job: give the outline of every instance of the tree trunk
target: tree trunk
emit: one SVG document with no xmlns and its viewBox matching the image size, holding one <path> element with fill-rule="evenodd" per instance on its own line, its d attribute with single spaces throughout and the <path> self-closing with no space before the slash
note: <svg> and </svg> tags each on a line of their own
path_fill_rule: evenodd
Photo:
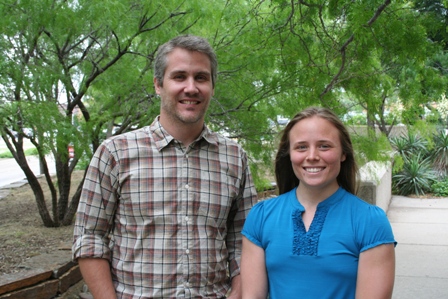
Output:
<svg viewBox="0 0 448 299">
<path fill-rule="evenodd" d="M 62 221 L 65 217 L 67 211 L 70 193 L 71 181 L 71 174 L 70 176 L 68 161 L 64 159 L 67 158 L 68 160 L 68 154 L 66 158 L 58 156 L 56 159 L 57 174 L 58 182 L 59 195 L 58 204 L 58 220 Z"/>
<path fill-rule="evenodd" d="M 75 193 L 68 208 L 64 218 L 61 223 L 61 225 L 66 226 L 71 225 L 73 221 L 75 215 L 77 211 L 77 209 L 81 195 L 82 191 L 82 187 L 85 179 L 86 172 L 85 170 L 83 178 L 79 184 Z"/>
</svg>

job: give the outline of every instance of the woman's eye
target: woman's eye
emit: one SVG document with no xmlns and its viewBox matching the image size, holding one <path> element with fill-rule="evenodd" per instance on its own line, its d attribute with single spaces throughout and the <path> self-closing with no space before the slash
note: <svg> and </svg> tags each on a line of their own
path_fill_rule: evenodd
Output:
<svg viewBox="0 0 448 299">
<path fill-rule="evenodd" d="M 307 149 L 307 146 L 303 145 L 297 145 L 295 149 L 299 151 L 303 151 Z"/>
</svg>

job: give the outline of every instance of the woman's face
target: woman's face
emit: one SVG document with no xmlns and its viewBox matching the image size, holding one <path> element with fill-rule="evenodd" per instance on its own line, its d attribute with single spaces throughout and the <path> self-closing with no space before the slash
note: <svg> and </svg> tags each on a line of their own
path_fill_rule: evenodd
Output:
<svg viewBox="0 0 448 299">
<path fill-rule="evenodd" d="M 339 175 L 341 164 L 345 159 L 342 149 L 339 132 L 335 126 L 330 122 L 318 116 L 312 116 L 301 120 L 293 126 L 289 133 L 290 151 L 290 156 L 293 170 L 296 176 L 300 181 L 299 188 L 310 188 L 322 191 L 334 192 L 338 189 L 337 176 Z"/>
</svg>

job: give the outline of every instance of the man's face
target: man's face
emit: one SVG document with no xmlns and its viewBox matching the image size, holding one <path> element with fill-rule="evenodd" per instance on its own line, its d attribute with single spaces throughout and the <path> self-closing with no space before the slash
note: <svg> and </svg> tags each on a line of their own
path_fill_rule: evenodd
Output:
<svg viewBox="0 0 448 299">
<path fill-rule="evenodd" d="M 204 119 L 210 100 L 214 93 L 214 89 L 212 84 L 211 65 L 208 56 L 202 53 L 179 48 L 175 48 L 171 53 L 167 55 L 167 66 L 164 74 L 163 87 L 154 78 L 154 83 L 156 92 L 161 98 L 161 109 L 160 120 L 164 122 L 169 122 L 182 125 L 189 125 L 196 124 L 202 126 Z"/>
</svg>

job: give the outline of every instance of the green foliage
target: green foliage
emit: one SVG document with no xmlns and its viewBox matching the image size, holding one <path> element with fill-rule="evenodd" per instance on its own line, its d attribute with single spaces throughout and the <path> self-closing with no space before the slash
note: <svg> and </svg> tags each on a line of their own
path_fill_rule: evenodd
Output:
<svg viewBox="0 0 448 299">
<path fill-rule="evenodd" d="M 99 144 L 107 135 L 102 132 L 118 131 L 123 132 L 150 123 L 158 113 L 158 105 L 155 99 L 152 83 L 152 62 L 158 46 L 170 38 L 181 33 L 194 33 L 193 28 L 200 18 L 205 29 L 211 30 L 212 19 L 210 15 L 216 8 L 221 13 L 225 4 L 201 6 L 197 1 L 181 4 L 170 1 L 162 3 L 155 1 L 138 2 L 125 0 L 97 1 L 21 1 L 5 0 L 0 3 L 0 26 L 3 30 L 0 39 L 0 64 L 2 71 L 0 75 L 0 128 L 3 139 L 13 147 L 19 165 L 25 165 L 23 139 L 30 138 L 42 160 L 49 151 L 53 155 L 58 173 L 58 180 L 47 182 L 53 190 L 59 188 L 59 194 L 52 192 L 51 199 L 47 203 L 35 175 L 28 174 L 27 180 L 32 181 L 36 198 L 40 206 L 45 207 L 51 202 L 54 208 L 52 218 L 45 209 L 39 209 L 45 226 L 70 225 L 75 210 L 69 204 L 77 204 L 77 198 L 69 199 L 70 175 L 78 162 L 84 167 Z M 68 145 L 73 145 L 76 153 L 75 159 L 68 159 Z M 205 37 L 214 36 L 213 32 L 208 31 Z M 24 137 L 30 129 L 33 133 L 29 136 Z M 57 212 L 56 205 L 62 209 Z"/>
<path fill-rule="evenodd" d="M 273 188 L 272 182 L 269 179 L 258 176 L 256 176 L 254 180 L 255 187 L 258 193 L 259 192 L 260 192 L 268 190 L 272 190 Z"/>
<path fill-rule="evenodd" d="M 406 136 L 392 137 L 389 139 L 391 144 L 393 148 L 398 154 L 407 158 L 407 157 L 418 154 L 426 155 L 428 151 L 427 147 L 429 142 L 418 135 L 410 132 Z"/>
<path fill-rule="evenodd" d="M 352 134 L 351 136 L 354 150 L 356 154 L 356 160 L 359 167 L 360 167 L 369 161 L 390 161 L 392 148 L 387 138 L 384 134 L 373 135 L 365 134 Z"/>
<path fill-rule="evenodd" d="M 38 155 L 38 152 L 36 148 L 29 148 L 24 151 L 25 156 L 29 156 Z M 13 156 L 11 152 L 9 150 L 5 149 L 4 151 L 0 152 L 0 158 L 13 158 Z"/>
<path fill-rule="evenodd" d="M 38 152 L 36 148 L 31 148 L 26 150 L 25 151 L 25 155 L 27 156 L 38 155 Z"/>
<path fill-rule="evenodd" d="M 355 115 L 354 115 L 348 118 L 347 119 L 345 122 L 346 125 L 366 125 L 367 123 L 367 121 L 366 116 L 359 114 Z"/>
<path fill-rule="evenodd" d="M 393 124 L 395 114 L 385 115 L 388 107 L 403 107 L 402 121 L 412 123 L 423 113 L 424 104 L 437 101 L 446 87 L 444 70 L 448 69 L 448 58 L 444 51 L 435 35 L 443 26 L 443 15 L 421 6 L 411 9 L 409 1 L 339 1 L 329 0 L 310 5 L 301 2 L 275 1 L 133 1 L 129 0 L 29 1 L 3 0 L 0 5 L 2 35 L 0 41 L 0 129 L 5 137 L 13 130 L 23 134 L 27 128 L 32 129 L 39 153 L 52 152 L 65 179 L 78 162 L 83 169 L 100 142 L 115 132 L 120 133 L 149 124 L 158 113 L 160 106 L 152 86 L 152 65 L 155 52 L 160 44 L 181 33 L 197 34 L 208 38 L 218 54 L 219 76 L 214 97 L 207 115 L 207 124 L 213 129 L 238 140 L 248 152 L 257 184 L 263 186 L 263 167 L 271 167 L 279 127 L 275 123 L 277 115 L 289 118 L 305 107 L 313 105 L 326 106 L 342 116 L 356 106 L 359 111 L 366 111 L 373 123 Z M 383 136 L 373 138 L 369 135 L 354 141 L 360 165 L 370 159 L 388 159 L 390 150 Z M 67 147 L 72 144 L 78 159 L 68 160 Z M 349 124 L 365 124 L 365 119 L 352 118 Z M 61 194 L 69 194 L 68 190 L 62 190 Z M 70 186 L 64 182 L 57 186 Z M 428 41 L 428 31 L 433 39 Z M 59 206 L 69 206 L 66 201 Z"/>
<path fill-rule="evenodd" d="M 12 153 L 8 151 L 5 151 L 0 153 L 0 158 L 13 158 L 13 157 Z"/>
<path fill-rule="evenodd" d="M 404 165 L 402 170 L 398 173 L 393 175 L 393 189 L 400 195 L 408 195 L 412 194 L 419 195 L 423 195 L 431 190 L 431 185 L 437 180 L 437 176 L 431 167 L 431 162 L 429 158 L 425 158 L 420 154 L 404 157 Z"/>
<path fill-rule="evenodd" d="M 448 197 L 448 178 L 445 178 L 444 180 L 433 183 L 431 187 L 433 194 L 436 196 Z"/>
<path fill-rule="evenodd" d="M 390 142 L 396 153 L 392 179 L 394 192 L 404 195 L 412 194 L 421 195 L 427 192 L 441 192 L 437 189 L 443 188 L 441 186 L 433 183 L 440 177 L 446 177 L 448 161 L 448 137 L 444 130 L 434 132 L 431 126 L 425 126 L 421 124 L 416 127 L 410 127 L 407 135 L 398 137 L 390 138 Z"/>
<path fill-rule="evenodd" d="M 434 147 L 430 154 L 434 169 L 435 169 L 440 176 L 446 176 L 448 173 L 448 135 L 445 130 L 441 130 L 436 134 L 434 136 Z"/>
<path fill-rule="evenodd" d="M 427 151 L 429 151 L 433 148 L 434 144 L 433 138 L 435 133 L 437 132 L 436 126 L 432 123 L 425 120 L 417 120 L 413 126 L 408 126 L 408 130 L 410 134 L 420 137 L 418 138 L 423 140 L 419 141 Z"/>
</svg>

